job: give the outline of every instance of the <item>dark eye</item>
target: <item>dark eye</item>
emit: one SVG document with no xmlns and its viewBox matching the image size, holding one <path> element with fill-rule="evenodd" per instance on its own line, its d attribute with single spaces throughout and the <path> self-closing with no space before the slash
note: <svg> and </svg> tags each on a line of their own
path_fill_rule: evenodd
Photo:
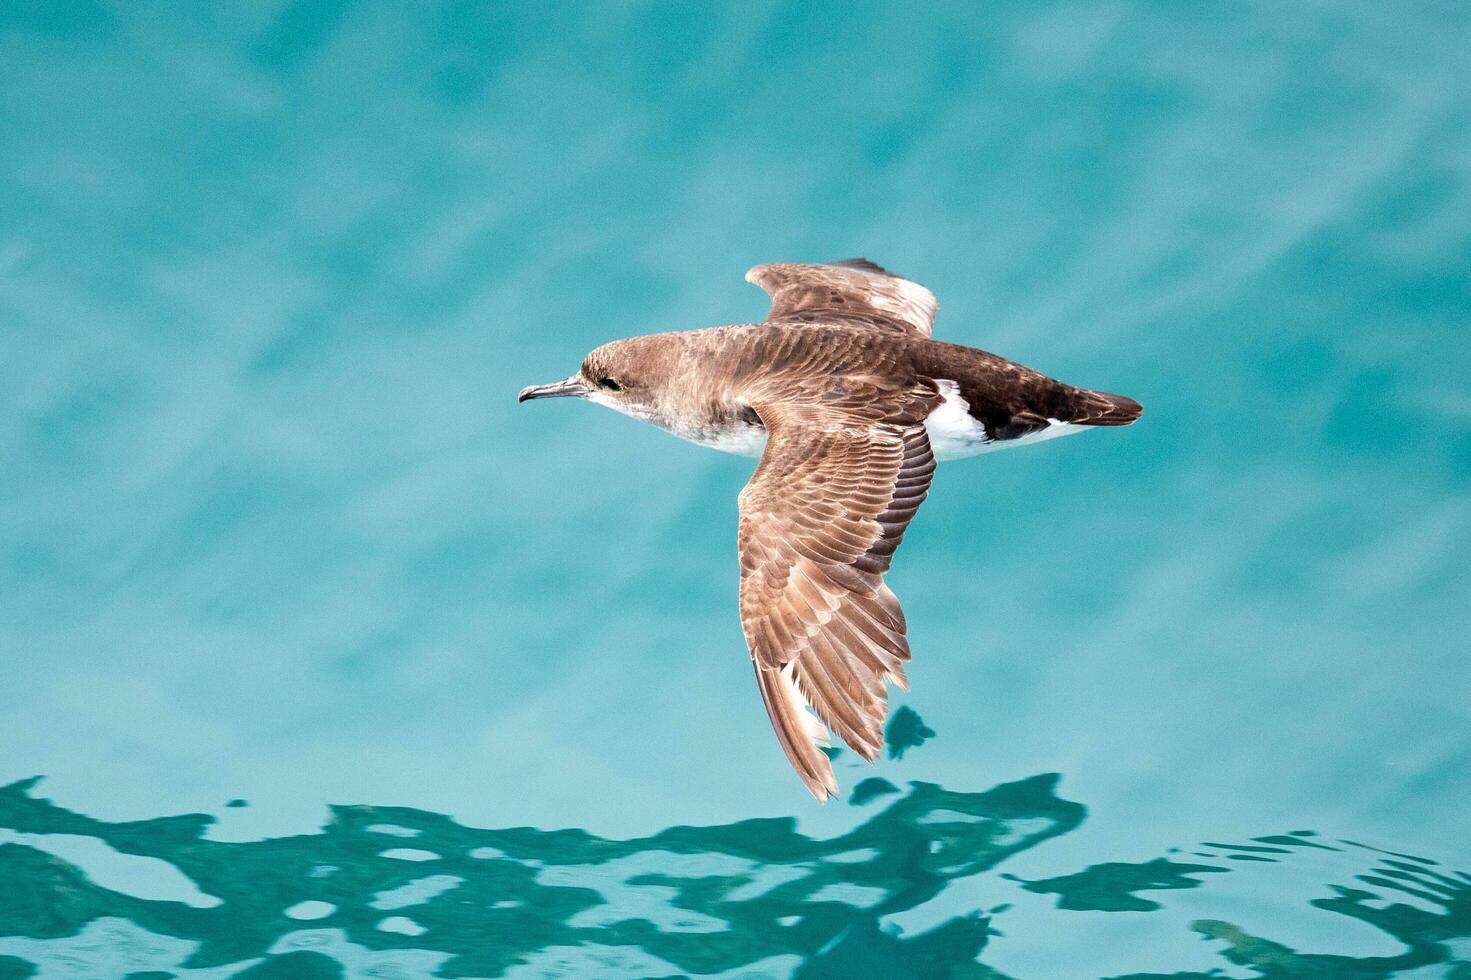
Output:
<svg viewBox="0 0 1471 980">
<path fill-rule="evenodd" d="M 599 386 L 603 389 L 616 392 L 622 390 L 622 385 L 617 381 L 608 377 L 606 377 L 598 381 Z"/>
</svg>

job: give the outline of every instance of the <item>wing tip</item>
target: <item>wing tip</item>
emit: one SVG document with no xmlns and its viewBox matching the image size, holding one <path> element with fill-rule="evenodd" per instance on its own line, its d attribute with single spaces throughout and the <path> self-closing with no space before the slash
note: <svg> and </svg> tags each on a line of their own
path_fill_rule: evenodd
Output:
<svg viewBox="0 0 1471 980">
<path fill-rule="evenodd" d="M 838 794 L 839 788 L 828 757 L 821 749 L 829 744 L 830 734 L 820 720 L 807 710 L 808 701 L 795 680 L 793 665 L 789 664 L 777 669 L 762 668 L 758 663 L 756 669 L 758 684 L 780 744 L 794 770 L 805 786 L 820 803 Z"/>
<path fill-rule="evenodd" d="M 801 287 L 805 279 L 809 287 L 814 283 L 825 290 L 842 289 L 858 295 L 862 305 L 905 329 L 927 337 L 931 335 L 938 305 L 933 293 L 921 284 L 895 273 L 863 256 L 841 260 L 815 263 L 781 262 L 757 265 L 746 271 L 745 280 L 760 287 L 773 297 L 773 307 L 768 319 L 786 315 L 806 304 L 812 309 L 826 309 L 822 303 L 814 303 L 813 296 L 821 294 L 824 290 L 793 288 L 794 295 L 783 295 L 789 287 Z M 881 280 L 884 285 L 878 289 L 869 288 Z"/>
<path fill-rule="evenodd" d="M 835 797 L 839 795 L 839 787 L 834 776 L 829 769 L 826 779 L 821 781 L 804 779 L 804 784 L 819 804 L 825 804 Z"/>
<path fill-rule="evenodd" d="M 834 261 L 826 264 L 840 267 L 853 269 L 880 274 L 896 278 L 901 278 L 878 264 L 864 257 L 855 257 Z"/>
</svg>

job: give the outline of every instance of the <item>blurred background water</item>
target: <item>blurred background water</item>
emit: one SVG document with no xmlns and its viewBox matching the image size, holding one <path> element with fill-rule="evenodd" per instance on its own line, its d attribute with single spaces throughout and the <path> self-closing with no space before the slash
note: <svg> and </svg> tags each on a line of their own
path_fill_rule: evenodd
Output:
<svg viewBox="0 0 1471 980">
<path fill-rule="evenodd" d="M 449 976 L 1470 976 L 1471 660 L 1471 10 L 1463 4 L 644 4 L 105 3 L 13 0 L 0 6 L 0 668 L 0 977 Z M 1140 425 L 944 466 L 889 578 L 911 619 L 910 749 L 875 768 L 838 756 L 844 799 L 819 808 L 787 768 L 758 699 L 735 612 L 735 498 L 752 467 L 582 404 L 514 405 L 518 387 L 566 375 L 597 342 L 637 333 L 761 319 L 767 298 L 740 278 L 751 264 L 864 255 L 927 284 L 942 302 L 935 333 L 1146 404 Z"/>
</svg>

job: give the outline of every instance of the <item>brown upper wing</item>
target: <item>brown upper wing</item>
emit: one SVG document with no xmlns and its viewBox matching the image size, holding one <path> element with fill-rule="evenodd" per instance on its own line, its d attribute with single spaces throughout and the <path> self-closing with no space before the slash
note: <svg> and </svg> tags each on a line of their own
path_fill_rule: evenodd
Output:
<svg viewBox="0 0 1471 980">
<path fill-rule="evenodd" d="M 856 258 L 825 264 L 778 263 L 757 266 L 748 271 L 746 279 L 764 289 L 772 297 L 772 306 L 767 318 L 768 322 L 805 314 L 837 314 L 850 323 L 857 320 L 868 326 L 930 337 L 937 308 L 935 296 L 923 286 L 893 274 L 866 259 Z"/>
<path fill-rule="evenodd" d="M 847 403 L 797 404 L 778 402 L 755 406 L 768 432 L 768 443 L 758 469 L 740 496 L 741 617 L 765 705 L 785 753 L 810 791 L 822 801 L 838 790 L 829 761 L 820 748 L 827 732 L 803 708 L 810 704 L 825 723 L 859 754 L 872 761 L 881 749 L 887 707 L 885 681 L 906 685 L 902 663 L 910 657 L 902 610 L 882 578 L 912 516 L 927 493 L 935 464 L 922 421 L 940 399 L 932 387 L 921 385 L 907 392 L 849 391 Z"/>
</svg>

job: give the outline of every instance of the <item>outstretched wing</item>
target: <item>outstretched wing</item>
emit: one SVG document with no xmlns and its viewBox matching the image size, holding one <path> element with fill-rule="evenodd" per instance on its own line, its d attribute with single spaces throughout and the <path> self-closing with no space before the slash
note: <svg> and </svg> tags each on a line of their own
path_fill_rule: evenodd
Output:
<svg viewBox="0 0 1471 980">
<path fill-rule="evenodd" d="M 930 337 L 937 308 L 935 296 L 923 286 L 893 274 L 866 259 L 856 258 L 825 264 L 777 263 L 756 266 L 746 273 L 746 280 L 759 286 L 772 297 L 772 306 L 766 322 L 808 315 L 840 315 L 846 320 L 862 319 L 868 326 Z"/>
<path fill-rule="evenodd" d="M 804 708 L 809 704 L 826 724 L 865 759 L 874 760 L 882 746 L 887 680 L 906 686 L 903 664 L 910 656 L 900 603 L 881 580 L 908 524 L 927 493 L 935 465 L 922 419 L 941 400 L 933 388 L 922 385 L 905 392 L 850 392 L 847 403 L 755 405 L 769 436 L 761 463 L 740 497 L 740 613 L 763 699 L 785 753 L 810 791 L 821 801 L 838 791 L 829 760 L 821 750 L 827 732 Z"/>
</svg>

